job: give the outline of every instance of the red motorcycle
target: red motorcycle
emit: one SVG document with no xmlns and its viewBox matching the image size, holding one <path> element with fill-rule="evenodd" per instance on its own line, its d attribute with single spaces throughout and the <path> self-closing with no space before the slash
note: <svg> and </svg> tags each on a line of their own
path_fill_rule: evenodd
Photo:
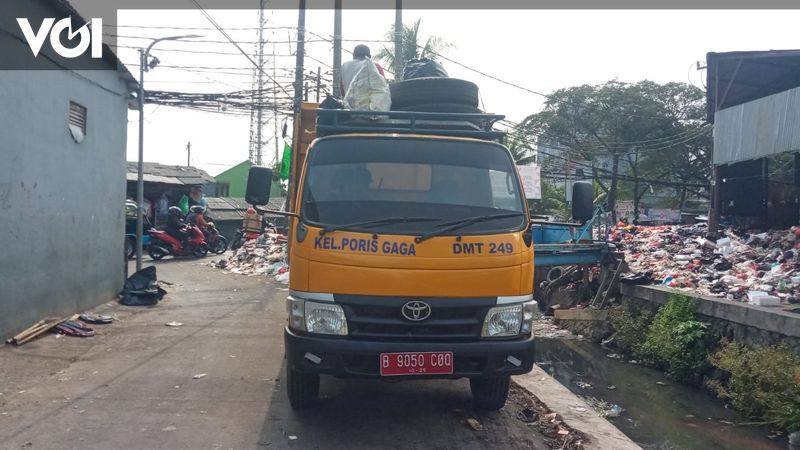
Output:
<svg viewBox="0 0 800 450">
<path fill-rule="evenodd" d="M 203 232 L 197 227 L 193 225 L 188 225 L 186 229 L 188 236 L 187 240 L 188 244 L 186 248 L 182 246 L 181 241 L 170 235 L 166 231 L 154 229 L 150 231 L 151 242 L 148 251 L 149 255 L 155 260 L 159 260 L 168 255 L 173 255 L 174 257 L 187 256 L 194 256 L 198 258 L 205 257 L 209 250 Z"/>
</svg>

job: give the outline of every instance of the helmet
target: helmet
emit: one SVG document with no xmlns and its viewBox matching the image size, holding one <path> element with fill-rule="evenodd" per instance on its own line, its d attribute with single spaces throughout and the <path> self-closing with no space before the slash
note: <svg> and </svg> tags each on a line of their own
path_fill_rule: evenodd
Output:
<svg viewBox="0 0 800 450">
<path fill-rule="evenodd" d="M 173 206 L 168 209 L 168 215 L 173 216 L 181 216 L 182 214 L 182 212 L 180 208 L 176 206 Z"/>
<path fill-rule="evenodd" d="M 195 205 L 190 208 L 190 211 L 195 213 L 197 214 L 202 213 L 206 210 L 205 209 L 203 206 L 199 205 Z"/>
</svg>

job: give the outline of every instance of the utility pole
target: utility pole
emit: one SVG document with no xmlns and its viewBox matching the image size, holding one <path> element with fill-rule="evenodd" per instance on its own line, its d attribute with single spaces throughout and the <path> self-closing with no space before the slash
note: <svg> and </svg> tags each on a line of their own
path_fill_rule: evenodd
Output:
<svg viewBox="0 0 800 450">
<path fill-rule="evenodd" d="M 301 110 L 302 97 L 303 91 L 304 59 L 305 23 L 306 0 L 299 0 L 297 36 L 296 59 L 295 77 L 294 108 L 294 113 L 299 114 Z"/>
<path fill-rule="evenodd" d="M 191 142 L 187 142 L 187 167 L 191 166 Z"/>
<path fill-rule="evenodd" d="M 395 48 L 394 71 L 395 81 L 400 81 L 402 78 L 402 74 L 404 58 L 402 44 L 403 29 L 402 16 L 402 0 L 396 0 L 396 11 L 394 33 L 394 44 Z"/>
<path fill-rule="evenodd" d="M 274 164 L 277 164 L 279 160 L 279 143 L 280 139 L 278 137 L 279 133 L 278 114 L 278 101 L 277 94 L 278 88 L 277 83 L 273 90 L 273 117 L 274 127 L 275 149 Z M 272 49 L 272 79 L 277 81 L 276 68 L 276 50 L 275 43 L 273 40 Z"/>
<path fill-rule="evenodd" d="M 340 92 L 341 78 L 341 58 L 342 50 L 341 46 L 342 32 L 342 0 L 334 0 L 334 37 L 333 46 L 333 83 L 332 92 L 334 97 L 337 98 L 343 97 L 344 93 Z"/>
<path fill-rule="evenodd" d="M 316 102 L 319 103 L 320 101 L 321 81 L 321 68 L 322 67 L 318 66 L 316 77 Z"/>
<path fill-rule="evenodd" d="M 257 67 L 254 67 L 253 76 L 253 95 L 251 103 L 250 120 L 250 146 L 248 159 L 253 163 L 257 165 L 262 165 L 262 156 L 264 143 L 263 134 L 265 123 L 263 107 L 264 101 L 265 73 L 264 74 L 265 57 L 264 52 L 266 19 L 264 7 L 267 0 L 259 0 L 258 39 L 255 45 Z"/>
</svg>

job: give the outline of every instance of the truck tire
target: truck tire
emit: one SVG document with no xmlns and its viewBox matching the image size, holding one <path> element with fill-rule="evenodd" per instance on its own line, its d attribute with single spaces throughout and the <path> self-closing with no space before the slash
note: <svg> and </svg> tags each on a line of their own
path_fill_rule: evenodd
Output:
<svg viewBox="0 0 800 450">
<path fill-rule="evenodd" d="M 509 375 L 502 377 L 497 377 L 482 379 L 470 379 L 470 386 L 473 396 L 473 400 L 476 407 L 487 410 L 496 411 L 500 409 L 505 405 L 509 393 L 510 379 Z"/>
<path fill-rule="evenodd" d="M 320 379 L 318 374 L 310 374 L 302 373 L 290 367 L 287 367 L 287 392 L 292 408 L 296 410 L 304 409 L 313 404 L 316 400 L 319 393 Z"/>
<path fill-rule="evenodd" d="M 436 103 L 450 103 L 461 104 L 477 108 L 479 103 L 478 87 L 473 83 L 465 80 L 449 78 L 428 77 L 430 78 L 418 78 L 396 82 L 389 85 L 390 89 L 393 108 L 398 109 L 409 106 Z"/>
<path fill-rule="evenodd" d="M 463 113 L 481 113 L 482 111 L 478 108 L 470 105 L 455 103 L 427 103 L 423 104 L 411 105 L 400 107 L 395 107 L 393 104 L 393 110 L 402 111 L 431 112 Z"/>
</svg>

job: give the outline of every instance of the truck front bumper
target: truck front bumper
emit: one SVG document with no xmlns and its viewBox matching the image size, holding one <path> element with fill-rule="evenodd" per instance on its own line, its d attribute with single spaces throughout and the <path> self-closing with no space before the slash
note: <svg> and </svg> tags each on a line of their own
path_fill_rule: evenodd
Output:
<svg viewBox="0 0 800 450">
<path fill-rule="evenodd" d="M 454 359 L 454 373 L 449 375 L 411 375 L 407 378 L 482 378 L 523 374 L 531 371 L 534 361 L 534 349 L 533 336 L 518 340 L 439 343 L 423 342 L 389 342 L 354 340 L 343 338 L 332 338 L 296 334 L 285 327 L 285 348 L 288 364 L 294 369 L 304 373 L 328 374 L 344 378 L 380 378 L 379 357 L 380 353 L 409 352 L 452 352 Z"/>
</svg>

